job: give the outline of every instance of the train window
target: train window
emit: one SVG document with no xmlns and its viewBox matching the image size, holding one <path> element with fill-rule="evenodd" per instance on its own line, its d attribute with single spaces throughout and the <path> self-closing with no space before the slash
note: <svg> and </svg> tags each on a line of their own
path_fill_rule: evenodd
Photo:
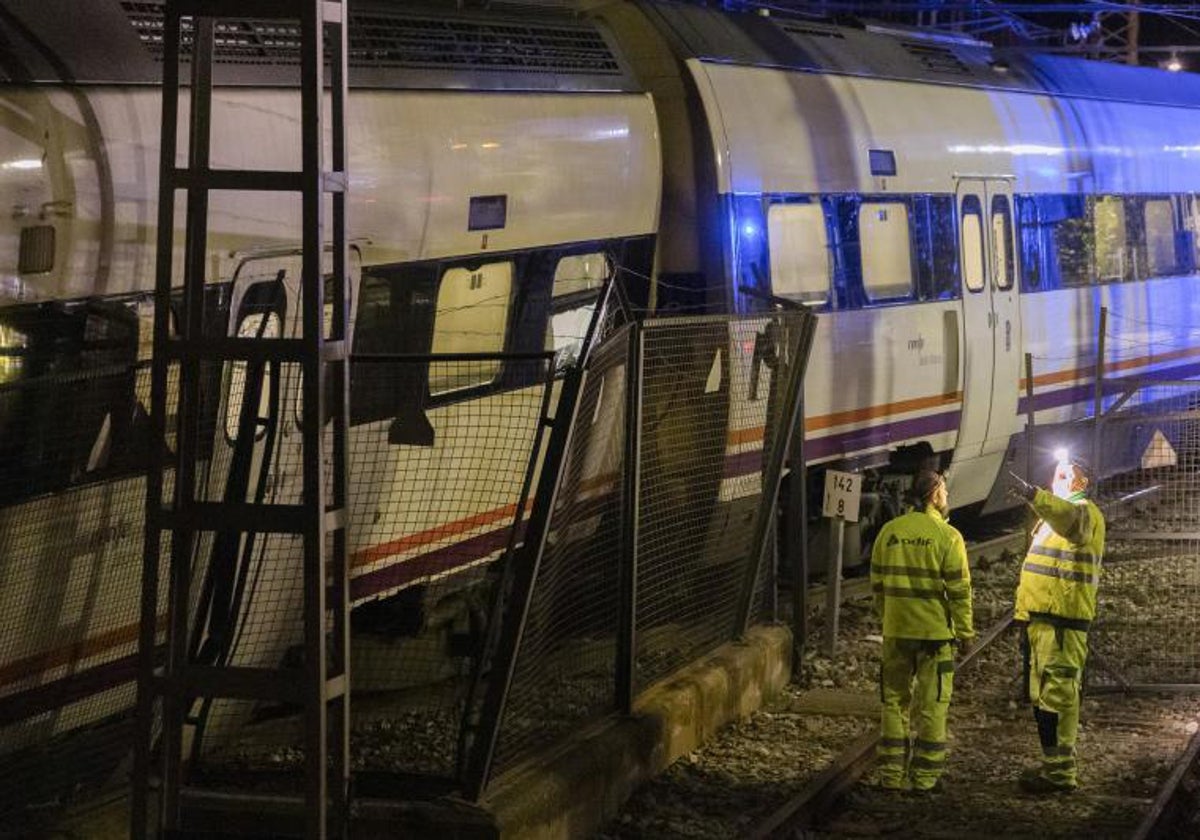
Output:
<svg viewBox="0 0 1200 840">
<path fill-rule="evenodd" d="M 26 334 L 15 327 L 0 322 L 0 385 L 14 381 L 20 377 L 28 347 L 28 338 Z"/>
<path fill-rule="evenodd" d="M 1145 234 L 1146 264 L 1146 274 L 1150 277 L 1169 275 L 1179 272 L 1175 241 L 1174 213 L 1171 201 L 1165 198 L 1146 199 L 1143 208 L 1143 226 Z"/>
<path fill-rule="evenodd" d="M 231 363 L 225 418 L 225 436 L 231 443 L 237 439 L 239 424 L 242 416 L 247 376 L 247 364 L 244 360 Z M 271 339 L 280 337 L 280 317 L 274 312 L 254 312 L 244 316 L 238 324 L 237 333 L 238 338 L 256 338 Z M 270 369 L 264 365 L 257 404 L 248 406 L 249 410 L 256 410 L 258 417 L 266 417 L 269 410 L 270 380 Z M 266 430 L 258 429 L 255 434 L 255 440 L 263 434 Z"/>
<path fill-rule="evenodd" d="M 1093 207 L 1096 276 L 1100 282 L 1109 282 L 1125 280 L 1130 276 L 1130 267 L 1128 257 L 1125 208 L 1123 196 L 1102 196 L 1095 199 Z"/>
<path fill-rule="evenodd" d="M 574 363 L 581 349 L 593 316 L 599 293 L 611 272 L 611 265 L 606 255 L 601 253 L 563 256 L 556 265 L 553 280 L 553 301 L 545 348 L 554 350 L 556 369 L 562 369 Z"/>
<path fill-rule="evenodd" d="M 782 297 L 792 298 L 808 304 L 823 304 L 828 302 L 831 264 L 824 210 L 820 204 L 773 204 L 768 210 L 768 237 L 770 252 L 770 274 L 773 293 Z"/>
<path fill-rule="evenodd" d="M 923 300 L 936 300 L 955 299 L 959 294 L 960 281 L 957 250 L 954 197 L 949 195 L 918 195 L 913 197 L 912 210 L 915 261 L 918 268 L 919 297 Z"/>
<path fill-rule="evenodd" d="M 473 268 L 451 268 L 443 273 L 438 290 L 432 345 L 433 354 L 464 353 L 500 353 L 504 348 L 512 287 L 513 263 L 507 261 L 486 264 Z M 438 365 L 430 370 L 429 389 L 431 396 L 489 383 L 499 374 L 501 363 L 497 360 L 471 361 L 467 364 Z"/>
<path fill-rule="evenodd" d="M 1011 211 L 1007 195 L 994 195 L 992 201 L 992 264 L 993 268 L 992 277 L 995 288 L 1002 290 L 1008 290 L 1012 288 L 1014 280 L 1012 225 Z"/>
<path fill-rule="evenodd" d="M 983 290 L 985 283 L 984 245 L 982 225 L 982 214 L 979 198 L 974 195 L 966 195 L 962 203 L 962 236 L 964 281 L 968 290 L 972 292 L 979 292 Z"/>
<path fill-rule="evenodd" d="M 859 210 L 859 231 L 863 286 L 869 300 L 874 301 L 909 296 L 914 290 L 908 206 L 898 202 L 863 202 Z"/>
<path fill-rule="evenodd" d="M 1091 279 L 1094 248 L 1093 234 L 1087 196 L 1052 194 L 1016 196 L 1021 253 L 1021 269 L 1025 291 L 1044 290 L 1088 285 Z"/>
</svg>

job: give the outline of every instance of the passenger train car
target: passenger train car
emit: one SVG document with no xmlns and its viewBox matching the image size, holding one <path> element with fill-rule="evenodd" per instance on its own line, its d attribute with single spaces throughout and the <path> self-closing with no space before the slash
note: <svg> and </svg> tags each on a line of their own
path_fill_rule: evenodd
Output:
<svg viewBox="0 0 1200 840">
<path fill-rule="evenodd" d="M 1089 414 L 1099 307 L 1121 315 L 1106 370 L 1181 379 L 1200 374 L 1193 340 L 1200 172 L 1200 80 L 1178 74 L 994 50 L 981 42 L 904 30 L 718 11 L 694 4 L 610 1 L 559 10 L 501 2 L 475 12 L 455 4 L 359 3 L 351 6 L 349 231 L 355 252 L 353 352 L 573 352 L 604 281 L 613 273 L 637 308 L 660 312 L 759 312 L 769 294 L 822 313 L 804 392 L 809 481 L 831 466 L 865 472 L 871 492 L 862 540 L 894 506 L 894 477 L 924 461 L 949 467 L 955 506 L 996 506 L 1029 410 L 1039 424 L 1064 423 Z M 86 6 L 43 0 L 0 9 L 0 295 L 0 606 L 19 623 L 0 640 L 0 748 L 9 753 L 129 712 L 135 647 L 147 389 L 137 369 L 149 356 L 160 97 L 161 19 L 155 3 L 105 1 Z M 294 328 L 296 213 L 271 195 L 216 199 L 210 216 L 209 326 L 217 333 L 277 335 Z M 213 157 L 219 167 L 282 168 L 298 165 L 298 101 L 284 88 L 296 69 L 265 28 L 249 22 L 226 30 L 219 51 Z M 358 606 L 421 584 L 412 559 L 470 541 L 463 566 L 488 561 L 499 548 L 487 539 L 512 512 L 492 498 L 470 498 L 451 514 L 428 506 L 397 477 L 388 503 L 410 512 L 408 533 L 387 533 L 377 508 L 352 521 Z M 356 434 L 391 442 L 386 468 L 403 477 L 455 411 L 485 411 L 532 382 L 515 382 L 496 365 L 452 382 L 426 370 L 404 398 L 353 397 Z M 285 487 L 279 463 L 297 389 L 278 373 L 260 401 L 245 398 L 245 370 L 215 371 L 211 460 L 234 457 L 242 412 L 266 406 L 279 430 L 277 449 L 254 455 L 263 486 Z M 728 346 L 712 411 L 744 387 L 748 355 Z M 245 606 L 234 623 L 280 638 L 269 656 L 278 657 L 293 627 Z M 761 444 L 762 429 L 727 422 L 730 457 Z M 737 491 L 717 475 L 706 490 L 712 504 L 736 504 Z M 661 458 L 686 458 L 689 439 L 663 434 Z M 454 457 L 478 460 L 488 443 L 465 437 Z M 1029 351 L 1038 359 L 1028 406 L 1021 358 Z M 357 368 L 357 394 L 378 393 Z"/>
</svg>

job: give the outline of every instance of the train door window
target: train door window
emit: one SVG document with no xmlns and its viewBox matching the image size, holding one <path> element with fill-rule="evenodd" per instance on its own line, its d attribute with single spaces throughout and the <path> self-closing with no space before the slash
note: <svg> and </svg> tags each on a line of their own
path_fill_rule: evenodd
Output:
<svg viewBox="0 0 1200 840">
<path fill-rule="evenodd" d="M 28 338 L 24 332 L 12 326 L 0 322 L 0 386 L 17 380 L 20 376 L 24 365 L 24 358 L 27 352 Z"/>
<path fill-rule="evenodd" d="M 1143 223 L 1145 234 L 1146 260 L 1146 274 L 1150 277 L 1169 275 L 1178 272 L 1178 262 L 1175 244 L 1174 213 L 1171 201 L 1165 198 L 1146 199 L 1143 209 Z"/>
<path fill-rule="evenodd" d="M 829 298 L 831 263 L 824 208 L 818 203 L 772 204 L 768 211 L 768 234 L 772 290 L 774 294 L 814 305 L 825 304 Z"/>
<path fill-rule="evenodd" d="M 225 419 L 225 436 L 231 442 L 236 441 L 243 405 L 247 374 L 247 362 L 237 361 L 231 364 Z M 238 324 L 236 337 L 271 339 L 279 337 L 281 323 L 278 314 L 274 312 L 251 312 L 243 317 Z M 269 409 L 270 379 L 270 367 L 264 366 L 257 408 L 259 417 L 265 417 Z"/>
<path fill-rule="evenodd" d="M 992 250 L 993 282 L 996 289 L 1007 290 L 1012 288 L 1014 281 L 1014 268 L 1012 230 L 1012 219 L 1009 201 L 1007 195 L 995 195 L 992 199 L 991 221 L 992 233 Z"/>
<path fill-rule="evenodd" d="M 963 269 L 965 285 L 970 292 L 979 292 L 983 290 L 985 283 L 984 245 L 981 206 L 978 197 L 974 195 L 966 195 L 962 202 L 962 218 L 961 231 L 963 247 Z"/>
<path fill-rule="evenodd" d="M 438 290 L 432 345 L 433 354 L 466 353 L 498 353 L 504 350 L 513 279 L 513 263 L 507 261 L 486 264 L 473 268 L 451 268 L 443 273 Z M 500 370 L 500 359 L 457 364 L 435 364 L 430 371 L 429 391 L 432 396 L 493 382 Z"/>
<path fill-rule="evenodd" d="M 905 204 L 894 202 L 864 202 L 859 209 L 859 231 L 863 286 L 869 300 L 874 301 L 910 296 L 913 290 L 913 280 L 910 230 L 908 208 Z"/>
<path fill-rule="evenodd" d="M 578 357 L 592 319 L 599 293 L 611 272 L 611 265 L 606 255 L 602 253 L 563 256 L 556 265 L 553 280 L 553 298 L 550 322 L 548 326 L 545 348 L 554 351 L 556 369 L 562 369 L 572 364 Z"/>
</svg>

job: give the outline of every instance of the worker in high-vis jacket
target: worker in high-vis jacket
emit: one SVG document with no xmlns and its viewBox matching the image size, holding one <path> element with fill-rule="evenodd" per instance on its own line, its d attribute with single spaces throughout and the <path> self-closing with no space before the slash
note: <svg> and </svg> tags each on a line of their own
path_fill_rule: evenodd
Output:
<svg viewBox="0 0 1200 840">
<path fill-rule="evenodd" d="M 1021 570 L 1013 618 L 1026 623 L 1022 645 L 1025 656 L 1025 671 L 1042 751 L 1041 766 L 1028 770 L 1020 777 L 1020 788 L 1033 793 L 1069 792 L 1077 787 L 1076 736 L 1078 727 L 1083 670 L 1087 654 L 1088 630 L 1096 615 L 1098 585 L 1105 538 L 1105 520 L 1096 505 L 1085 497 L 1088 480 L 1083 468 L 1061 452 L 1050 491 L 1020 482 L 1017 492 L 1024 496 L 1040 518 Z"/>
<path fill-rule="evenodd" d="M 974 640 L 971 583 L 963 537 L 947 520 L 949 509 L 945 478 L 935 471 L 921 471 L 915 477 L 911 493 L 915 508 L 885 524 L 874 541 L 871 564 L 871 579 L 876 610 L 882 621 L 883 645 L 881 672 L 881 736 L 877 750 L 879 784 L 886 789 L 928 792 L 939 786 L 947 754 L 947 715 L 952 692 L 954 667 L 953 645 L 957 642 L 966 654 Z M 910 706 L 915 706 L 916 738 L 910 741 Z"/>
</svg>

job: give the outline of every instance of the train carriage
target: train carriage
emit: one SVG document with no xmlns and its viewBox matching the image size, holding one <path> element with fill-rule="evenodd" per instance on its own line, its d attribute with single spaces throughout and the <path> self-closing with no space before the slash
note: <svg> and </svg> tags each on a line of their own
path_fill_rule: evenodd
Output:
<svg viewBox="0 0 1200 840">
<path fill-rule="evenodd" d="M 613 274 L 640 311 L 761 313 L 770 294 L 822 313 L 806 381 L 808 481 L 832 466 L 867 474 L 866 516 L 846 544 L 853 564 L 896 503 L 901 475 L 919 461 L 949 467 L 956 506 L 996 507 L 1026 420 L 1065 425 L 1089 415 L 1099 307 L 1121 314 L 1104 369 L 1118 375 L 1194 377 L 1199 173 L 1200 83 L 1190 76 L 997 51 L 980 42 L 903 30 L 718 11 L 693 4 L 610 0 L 559 12 L 513 4 L 473 13 L 442 4 L 359 3 L 351 11 L 349 234 L 353 242 L 351 423 L 353 596 L 358 614 L 494 560 L 520 498 L 525 461 L 497 457 L 553 380 L 528 366 L 540 352 L 565 363 L 576 354 L 601 288 Z M 0 647 L 0 751 L 13 752 L 130 713 L 146 447 L 146 414 L 157 186 L 161 22 L 154 4 L 106 1 L 80 9 L 45 0 L 0 10 L 0 26 L 11 46 L 0 61 L 0 451 L 0 603 L 14 620 Z M 660 497 L 707 523 L 697 564 L 710 573 L 757 487 L 746 466 L 761 458 L 768 402 L 757 390 L 771 339 L 753 322 L 743 333 L 706 325 L 661 403 L 685 402 L 704 423 L 667 422 L 645 440 L 647 473 Z M 213 334 L 277 336 L 296 330 L 298 210 L 264 194 L 213 199 L 206 326 Z M 204 487 L 213 499 L 294 496 L 298 385 L 293 371 L 239 363 L 207 371 Z M 193 655 L 248 665 L 277 665 L 297 638 L 297 582 L 287 574 L 287 540 L 214 538 L 198 555 Z M 299 162 L 298 100 L 286 90 L 296 66 L 253 21 L 226 31 L 219 45 L 213 159 L 227 168 L 287 168 Z M 582 486 L 599 511 L 614 484 L 603 444 L 583 464 Z M 681 467 L 698 450 L 723 452 L 722 468 L 684 481 Z M 599 519 L 554 538 L 588 541 Z M 1038 359 L 1027 405 L 1022 356 Z M 620 416 L 615 402 L 601 402 L 594 423 Z"/>
</svg>

